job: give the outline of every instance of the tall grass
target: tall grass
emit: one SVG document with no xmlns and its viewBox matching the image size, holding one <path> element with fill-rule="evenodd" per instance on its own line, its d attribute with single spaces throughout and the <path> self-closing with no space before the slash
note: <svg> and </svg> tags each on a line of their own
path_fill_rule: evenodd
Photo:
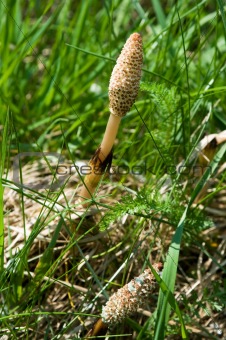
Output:
<svg viewBox="0 0 226 340">
<path fill-rule="evenodd" d="M 225 48 L 226 27 L 224 2 L 148 1 L 111 0 L 102 2 L 96 1 L 14 1 L 0 1 L 0 116 L 1 128 L 0 201 L 2 209 L 5 194 L 5 207 L 0 214 L 0 249 L 1 335 L 8 335 L 10 339 L 75 339 L 83 336 L 101 311 L 101 307 L 112 292 L 138 274 L 153 261 L 165 262 L 162 278 L 157 277 L 159 289 L 141 313 L 119 325 L 109 334 L 118 339 L 167 339 L 190 338 L 217 339 L 223 336 L 223 308 L 225 304 L 224 279 L 224 257 L 225 243 L 221 235 L 225 229 L 224 201 L 219 201 L 217 196 L 225 192 L 225 175 L 221 167 L 225 162 L 225 144 L 215 150 L 210 167 L 199 176 L 184 171 L 178 172 L 178 163 L 193 169 L 196 147 L 204 135 L 226 130 L 225 76 Z M 39 160 L 41 152 L 57 153 L 73 165 L 80 160 L 89 159 L 99 144 L 108 118 L 108 83 L 113 66 L 124 43 L 132 32 L 138 32 L 143 36 L 144 50 L 144 62 L 141 89 L 137 102 L 122 122 L 114 152 L 113 166 L 119 166 L 117 174 L 103 180 L 94 201 L 96 210 L 82 215 L 76 202 L 76 189 L 83 179 L 77 174 L 60 179 L 48 155 Z M 34 153 L 20 158 L 18 171 L 20 180 L 26 187 L 14 182 L 15 156 L 26 152 Z M 215 176 L 209 191 L 205 191 L 206 185 Z M 40 188 L 31 184 L 43 183 Z"/>
</svg>

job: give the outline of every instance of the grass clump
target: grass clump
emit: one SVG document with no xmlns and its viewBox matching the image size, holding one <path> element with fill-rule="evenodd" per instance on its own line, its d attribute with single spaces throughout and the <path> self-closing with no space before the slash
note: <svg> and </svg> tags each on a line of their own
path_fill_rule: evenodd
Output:
<svg viewBox="0 0 226 340">
<path fill-rule="evenodd" d="M 0 27 L 0 119 L 1 129 L 0 200 L 1 204 L 0 225 L 0 302 L 1 318 L 0 335 L 12 339 L 70 339 L 85 338 L 101 315 L 102 309 L 111 296 L 149 268 L 157 283 L 150 297 L 135 314 L 108 331 L 112 338 L 122 339 L 223 339 L 226 333 L 224 317 L 225 299 L 225 135 L 226 126 L 225 111 L 225 16 L 222 0 L 212 4 L 205 2 L 152 1 L 152 5 L 145 1 L 115 1 L 100 3 L 96 1 L 56 1 L 42 2 L 8 1 L 0 3 L 1 18 Z M 92 208 L 86 207 L 84 213 L 79 210 L 78 194 L 87 162 L 101 142 L 108 115 L 108 87 L 111 71 L 125 41 L 135 31 L 142 36 L 144 52 L 141 90 L 135 104 L 122 120 L 115 144 L 112 168 L 99 183 L 92 199 Z M 161 278 L 153 269 L 152 263 L 163 263 L 163 272 Z M 205 139 L 212 134 L 211 142 Z"/>
</svg>

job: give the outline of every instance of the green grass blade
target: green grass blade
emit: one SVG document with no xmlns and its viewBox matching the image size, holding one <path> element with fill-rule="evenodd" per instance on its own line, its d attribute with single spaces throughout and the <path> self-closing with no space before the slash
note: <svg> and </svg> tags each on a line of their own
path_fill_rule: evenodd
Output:
<svg viewBox="0 0 226 340">
<path fill-rule="evenodd" d="M 61 231 L 64 221 L 62 217 L 61 217 L 57 225 L 51 240 L 48 246 L 42 255 L 42 256 L 37 265 L 34 272 L 34 277 L 33 279 L 27 287 L 27 291 L 31 296 L 38 287 L 42 280 L 45 275 L 47 275 L 48 271 L 51 271 L 51 267 L 53 259 L 54 252 L 54 248 L 58 239 L 60 231 Z"/>
<path fill-rule="evenodd" d="M 205 172 L 197 184 L 193 192 L 189 202 L 189 207 L 192 204 L 204 186 L 214 173 L 216 170 L 218 166 L 226 151 L 226 143 L 224 143 L 219 150 L 215 155 L 209 166 L 207 168 Z"/>
<path fill-rule="evenodd" d="M 86 54 L 94 56 L 98 58 L 104 59 L 110 61 L 115 62 L 115 59 L 110 57 L 108 57 L 95 53 L 86 50 L 73 45 L 67 44 L 66 45 L 73 48 Z"/>
<path fill-rule="evenodd" d="M 151 269 L 155 278 L 158 283 L 165 298 L 163 309 L 164 311 L 166 308 L 168 302 L 173 310 L 174 310 L 178 317 L 180 321 L 181 325 L 181 333 L 182 339 L 188 339 L 188 335 L 186 329 L 182 314 L 180 310 L 176 300 L 174 296 L 165 283 L 157 273 L 153 267 L 151 265 Z M 161 319 L 165 316 L 163 312 L 160 316 L 161 323 L 160 321 L 158 324 L 158 328 L 156 328 L 156 339 L 160 339 L 161 337 L 161 330 L 160 328 L 163 320 Z"/>
<path fill-rule="evenodd" d="M 0 157 L 0 274 L 3 270 L 4 266 L 4 225 L 3 204 L 3 199 L 4 189 L 3 184 L 2 182 L 4 173 L 6 157 L 7 153 L 8 136 L 9 118 L 9 114 L 7 114 L 5 120 L 3 131 L 2 141 Z"/>
<path fill-rule="evenodd" d="M 225 41 L 226 39 L 226 18 L 225 11 L 224 6 L 225 8 L 225 2 L 222 0 L 217 0 L 217 1 L 220 11 L 222 18 L 224 29 Z"/>
<path fill-rule="evenodd" d="M 186 219 L 187 213 L 195 199 L 216 169 L 226 150 L 226 142 L 220 149 L 214 157 L 209 167 L 205 172 L 197 184 L 189 201 L 179 222 L 171 243 L 164 266 L 162 278 L 166 285 L 173 294 L 174 290 L 176 279 L 177 268 L 179 257 L 180 249 L 184 226 Z M 154 340 L 159 340 L 164 339 L 166 327 L 168 323 L 171 308 L 169 304 L 166 305 L 167 298 L 162 291 L 160 291 L 157 309 L 158 320 L 156 326 L 155 332 L 155 336 Z"/>
<path fill-rule="evenodd" d="M 179 256 L 181 240 L 182 239 L 183 231 L 185 220 L 187 215 L 188 207 L 186 207 L 178 225 L 175 233 L 172 240 L 167 256 L 164 267 L 162 278 L 169 290 L 173 293 L 176 279 L 177 268 Z M 170 306 L 167 303 L 167 296 L 161 290 L 159 297 L 157 311 L 158 319 L 156 327 L 155 336 L 154 340 L 164 339 L 165 335 L 165 328 L 168 322 L 170 310 Z"/>
<path fill-rule="evenodd" d="M 164 28 L 166 27 L 166 20 L 165 15 L 162 8 L 161 3 L 159 0 L 152 0 L 152 3 L 157 17 L 159 22 L 163 29 Z"/>
</svg>

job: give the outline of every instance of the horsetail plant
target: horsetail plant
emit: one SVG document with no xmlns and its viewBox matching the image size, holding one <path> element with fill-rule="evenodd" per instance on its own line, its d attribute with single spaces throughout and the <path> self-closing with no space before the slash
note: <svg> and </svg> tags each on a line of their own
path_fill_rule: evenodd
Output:
<svg viewBox="0 0 226 340">
<path fill-rule="evenodd" d="M 128 317 L 135 313 L 147 300 L 153 292 L 157 285 L 157 282 L 150 268 L 148 268 L 139 276 L 134 278 L 127 284 L 121 288 L 115 293 L 112 295 L 104 307 L 102 308 L 101 319 L 98 320 L 91 331 L 86 336 L 93 336 L 97 335 L 101 333 L 109 327 L 111 328 L 124 321 L 126 317 Z M 159 275 L 162 268 L 162 264 L 161 262 L 153 264 L 153 267 Z"/>
<path fill-rule="evenodd" d="M 149 267 L 139 276 L 134 278 L 130 282 L 113 294 L 102 310 L 102 314 L 101 314 L 103 322 L 110 326 L 112 326 L 122 322 L 125 318 L 135 313 L 145 302 L 155 288 L 157 283 L 153 274 Z M 153 268 L 159 273 L 159 271 L 162 267 L 162 263 L 156 263 L 158 264 L 153 264 Z"/>
<path fill-rule="evenodd" d="M 130 109 L 134 103 L 138 93 L 143 59 L 142 39 L 139 33 L 133 33 L 126 42 L 112 72 L 109 85 L 109 103 L 110 115 L 102 141 L 89 163 L 90 169 L 90 174 L 86 175 L 83 185 L 80 191 L 80 196 L 82 200 L 91 198 L 100 180 L 106 169 L 110 167 L 112 156 L 112 150 L 118 130 L 121 119 Z"/>
</svg>

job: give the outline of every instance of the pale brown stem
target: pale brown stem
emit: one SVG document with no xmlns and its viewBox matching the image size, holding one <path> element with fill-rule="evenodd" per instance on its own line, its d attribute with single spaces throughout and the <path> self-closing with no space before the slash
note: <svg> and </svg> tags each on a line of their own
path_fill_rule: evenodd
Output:
<svg viewBox="0 0 226 340">
<path fill-rule="evenodd" d="M 101 145 L 101 151 L 99 156 L 101 161 L 103 162 L 109 154 L 111 151 L 115 141 L 116 136 L 118 131 L 119 125 L 121 121 L 121 117 L 110 114 L 108 122 L 106 128 Z"/>
<path fill-rule="evenodd" d="M 107 164 L 103 165 L 106 161 L 112 150 L 118 130 L 121 119 L 121 117 L 110 114 L 110 115 L 102 141 L 100 146 L 89 163 L 90 169 L 90 173 L 85 176 L 84 183 L 80 191 L 79 195 L 81 201 L 91 198 L 94 193 L 99 182 L 104 172 L 104 168 L 108 165 Z"/>
<path fill-rule="evenodd" d="M 101 320 L 103 319 L 99 319 L 95 324 L 91 330 L 87 333 L 85 340 L 89 339 L 90 336 L 93 339 L 95 339 L 95 336 L 102 335 L 106 334 L 107 328 L 108 328 L 106 324 Z"/>
</svg>

